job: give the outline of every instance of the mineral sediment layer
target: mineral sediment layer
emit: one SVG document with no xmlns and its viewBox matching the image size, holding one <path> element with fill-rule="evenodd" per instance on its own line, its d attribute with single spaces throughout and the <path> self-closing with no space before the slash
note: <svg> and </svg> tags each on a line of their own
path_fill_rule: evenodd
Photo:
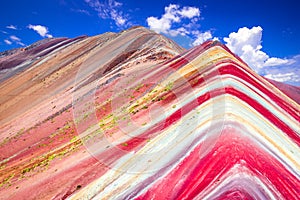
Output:
<svg viewBox="0 0 300 200">
<path fill-rule="evenodd" d="M 135 27 L 120 33 L 107 33 L 92 37 L 82 36 L 74 39 L 60 38 L 43 40 L 28 47 L 0 53 L 0 199 L 206 199 L 299 199 L 300 193 L 300 123 L 299 88 L 265 79 L 257 74 L 225 46 L 218 42 L 210 41 L 186 51 L 167 38 L 141 27 Z"/>
</svg>

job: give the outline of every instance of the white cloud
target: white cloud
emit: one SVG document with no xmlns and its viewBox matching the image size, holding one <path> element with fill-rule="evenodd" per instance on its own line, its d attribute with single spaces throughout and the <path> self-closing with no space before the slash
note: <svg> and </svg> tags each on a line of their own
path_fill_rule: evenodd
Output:
<svg viewBox="0 0 300 200">
<path fill-rule="evenodd" d="M 194 7 L 184 7 L 180 12 L 179 10 L 180 15 L 186 17 L 190 19 L 195 17 L 199 17 L 200 15 L 200 10 L 198 8 Z"/>
<path fill-rule="evenodd" d="M 174 37 L 178 35 L 185 36 L 190 33 L 185 29 L 187 28 L 181 27 L 175 30 L 171 30 L 169 31 L 169 35 L 173 36 Z"/>
<path fill-rule="evenodd" d="M 229 37 L 225 37 L 224 40 L 228 48 L 239 56 L 252 68 L 257 72 L 261 72 L 263 67 L 267 67 L 285 64 L 293 62 L 292 60 L 284 59 L 273 57 L 271 57 L 262 51 L 262 33 L 263 29 L 259 26 L 250 29 L 246 27 L 241 28 L 236 32 L 229 33 Z"/>
<path fill-rule="evenodd" d="M 273 74 L 269 74 L 265 75 L 265 77 L 279 82 L 300 82 L 300 77 L 299 75 L 294 73 L 295 72 L 291 72 L 287 73 L 283 73 Z"/>
<path fill-rule="evenodd" d="M 259 26 L 250 29 L 246 27 L 241 28 L 236 32 L 230 33 L 228 37 L 223 38 L 227 45 L 230 49 L 232 51 L 242 58 L 250 67 L 260 74 L 270 79 L 295 85 L 300 85 L 300 68 L 299 70 L 300 62 L 300 55 L 295 56 L 289 59 L 285 58 L 279 58 L 270 56 L 262 50 L 262 33 L 263 29 Z"/>
<path fill-rule="evenodd" d="M 203 33 L 200 32 L 195 35 L 197 35 L 197 39 L 193 42 L 193 46 L 196 46 L 201 44 L 206 41 L 210 39 L 212 39 L 212 35 L 210 31 L 207 31 Z"/>
<path fill-rule="evenodd" d="M 123 27 L 129 24 L 127 15 L 123 14 L 123 13 L 121 10 L 121 8 L 123 4 L 115 0 L 110 0 L 103 2 L 98 1 L 100 0 L 85 0 L 85 2 L 97 12 L 99 17 L 103 19 L 112 19 L 118 27 Z"/>
<path fill-rule="evenodd" d="M 46 34 L 46 37 L 48 38 L 52 38 L 54 37 L 50 34 Z"/>
<path fill-rule="evenodd" d="M 244 52 L 243 48 L 246 46 L 250 46 L 254 49 L 256 50 L 260 50 L 262 48 L 261 44 L 262 34 L 262 29 L 259 25 L 258 27 L 254 27 L 251 29 L 249 29 L 246 27 L 241 28 L 237 31 L 239 32 L 234 32 L 230 33 L 228 38 L 224 38 L 224 40 L 229 48 L 236 53 L 242 55 Z"/>
<path fill-rule="evenodd" d="M 112 10 L 111 13 L 111 17 L 115 22 L 118 27 L 120 27 L 124 25 L 126 21 L 126 19 L 115 10 Z"/>
<path fill-rule="evenodd" d="M 25 44 L 21 42 L 17 42 L 18 45 L 25 46 Z"/>
<path fill-rule="evenodd" d="M 33 30 L 37 32 L 40 36 L 45 37 L 51 38 L 53 37 L 52 35 L 47 32 L 49 32 L 47 27 L 40 25 L 33 25 L 29 24 L 28 27 L 28 28 Z"/>
<path fill-rule="evenodd" d="M 13 25 L 8 25 L 10 26 L 6 26 L 6 28 L 10 29 L 17 30 L 17 27 Z"/>
<path fill-rule="evenodd" d="M 201 13 L 199 8 L 195 7 L 186 6 L 182 7 L 176 4 L 170 4 L 164 8 L 164 13 L 159 17 L 151 16 L 147 18 L 146 22 L 150 29 L 158 33 L 162 33 L 168 35 L 172 37 L 176 40 L 177 36 L 183 38 L 187 41 L 189 41 L 189 46 L 193 46 L 198 45 L 207 40 L 213 38 L 210 31 L 201 32 L 198 30 L 200 26 L 199 22 Z"/>
<path fill-rule="evenodd" d="M 262 75 L 263 75 L 267 78 L 275 80 L 281 82 L 285 82 L 294 85 L 300 86 L 300 67 L 299 69 L 300 63 L 300 55 L 297 55 L 288 60 L 291 62 L 283 63 L 280 65 L 276 65 L 262 68 L 264 69 Z M 274 61 L 277 63 L 279 62 Z"/>
<path fill-rule="evenodd" d="M 294 63 L 295 61 L 292 59 L 284 59 L 273 57 L 269 58 L 264 64 L 264 66 L 272 66 L 285 65 L 289 65 Z"/>
<path fill-rule="evenodd" d="M 179 11 L 180 6 L 179 5 L 171 4 L 167 7 L 165 7 L 165 13 L 162 17 L 162 19 L 166 19 L 174 22 L 180 22 L 181 19 L 179 14 L 180 10 Z"/>
<path fill-rule="evenodd" d="M 151 30 L 153 30 L 158 33 L 163 33 L 167 34 L 170 31 L 171 27 L 171 21 L 169 19 L 163 18 L 159 19 L 155 17 L 148 17 L 147 20 L 148 26 L 149 26 Z"/>
<path fill-rule="evenodd" d="M 16 42 L 22 41 L 21 40 L 21 39 L 14 35 L 11 35 L 10 38 L 12 40 Z"/>
<path fill-rule="evenodd" d="M 177 28 L 172 28 L 172 26 L 177 24 L 177 25 L 184 19 L 190 19 L 196 22 L 196 18 L 200 17 L 200 12 L 199 8 L 193 7 L 184 7 L 180 9 L 180 6 L 175 4 L 170 4 L 169 6 L 165 7 L 165 13 L 159 18 L 151 16 L 146 19 L 147 23 L 151 30 L 156 31 L 154 32 L 168 34 L 172 36 L 182 35 L 186 35 L 190 32 L 185 28 L 189 28 L 188 26 L 184 27 L 181 26 Z"/>
<path fill-rule="evenodd" d="M 3 41 L 7 44 L 10 45 L 13 43 L 23 46 L 25 46 L 25 44 L 21 42 L 21 39 L 14 35 L 11 35 L 10 38 L 10 40 L 7 39 Z"/>
<path fill-rule="evenodd" d="M 11 45 L 12 43 L 12 42 L 6 39 L 4 41 L 7 45 Z"/>
</svg>

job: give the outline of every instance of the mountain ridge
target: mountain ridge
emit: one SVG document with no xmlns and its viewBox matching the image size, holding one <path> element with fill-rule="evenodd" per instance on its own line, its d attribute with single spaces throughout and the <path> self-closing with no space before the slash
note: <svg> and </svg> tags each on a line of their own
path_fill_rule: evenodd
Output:
<svg viewBox="0 0 300 200">
<path fill-rule="evenodd" d="M 41 199 L 169 199 L 225 199 L 232 198 L 255 199 L 295 199 L 299 196 L 300 152 L 300 113 L 299 103 L 291 98 L 297 90 L 288 89 L 291 95 L 284 93 L 285 85 L 277 86 L 257 74 L 244 62 L 224 45 L 218 42 L 208 41 L 189 50 L 183 49 L 169 39 L 139 26 L 116 35 L 111 33 L 66 42 L 58 43 L 57 48 L 40 50 L 48 53 L 33 61 L 17 73 L 14 67 L 5 72 L 0 87 L 1 98 L 0 105 L 0 185 L 0 193 L 3 198 L 16 199 L 24 198 Z"/>
</svg>

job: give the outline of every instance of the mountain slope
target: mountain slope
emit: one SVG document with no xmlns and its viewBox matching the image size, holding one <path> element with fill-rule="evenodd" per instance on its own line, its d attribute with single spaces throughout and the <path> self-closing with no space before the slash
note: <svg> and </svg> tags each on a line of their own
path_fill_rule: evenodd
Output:
<svg viewBox="0 0 300 200">
<path fill-rule="evenodd" d="M 240 198 L 245 199 L 297 199 L 299 195 L 300 147 L 300 109 L 299 104 L 266 80 L 255 73 L 240 59 L 234 55 L 224 46 L 216 42 L 207 42 L 186 52 L 171 41 L 141 27 L 137 27 L 118 34 L 110 33 L 90 38 L 80 38 L 73 43 L 54 50 L 26 68 L 21 74 L 15 74 L 1 83 L 0 90 L 5 98 L 1 98 L 1 135 L 0 156 L 1 162 L 0 175 L 2 182 L 0 193 L 3 198 L 20 199 L 28 196 L 32 199 L 226 199 Z"/>
</svg>

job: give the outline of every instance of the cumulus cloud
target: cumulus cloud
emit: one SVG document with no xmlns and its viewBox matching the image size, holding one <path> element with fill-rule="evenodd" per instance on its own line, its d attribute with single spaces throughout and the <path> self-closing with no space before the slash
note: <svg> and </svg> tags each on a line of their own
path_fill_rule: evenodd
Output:
<svg viewBox="0 0 300 200">
<path fill-rule="evenodd" d="M 170 31 L 171 25 L 171 20 L 165 18 L 159 19 L 155 17 L 149 17 L 148 19 L 147 17 L 147 22 L 149 27 L 151 28 L 149 29 L 156 31 L 158 33 L 168 33 Z"/>
<path fill-rule="evenodd" d="M 230 49 L 239 56 L 252 68 L 257 72 L 261 72 L 263 67 L 278 66 L 276 65 L 288 64 L 293 62 L 292 60 L 273 57 L 271 57 L 265 53 L 262 49 L 262 33 L 263 29 L 259 26 L 250 29 L 246 27 L 241 28 L 236 32 L 229 33 L 229 37 L 225 37 L 224 40 L 228 48 Z"/>
<path fill-rule="evenodd" d="M 200 10 L 198 8 L 194 7 L 184 7 L 183 9 L 179 11 L 179 14 L 184 17 L 186 17 L 190 19 L 195 17 L 196 16 L 200 16 Z"/>
<path fill-rule="evenodd" d="M 170 4 L 169 6 L 165 7 L 165 13 L 159 18 L 151 16 L 146 19 L 147 23 L 151 30 L 156 31 L 154 32 L 168 34 L 172 36 L 175 36 L 179 34 L 181 35 L 185 35 L 190 32 L 188 32 L 187 27 L 172 28 L 173 25 L 176 24 L 180 23 L 183 19 L 192 19 L 196 18 L 200 16 L 200 11 L 198 8 L 194 7 L 186 7 L 180 8 L 180 6 L 175 4 Z"/>
<path fill-rule="evenodd" d="M 196 34 L 197 38 L 193 43 L 193 46 L 196 46 L 201 44 L 206 41 L 210 39 L 212 39 L 212 35 L 210 31 L 207 31 L 203 33 L 200 32 Z"/>
<path fill-rule="evenodd" d="M 10 26 L 6 26 L 6 28 L 14 30 L 17 30 L 17 27 L 13 25 L 8 25 Z"/>
<path fill-rule="evenodd" d="M 48 28 L 44 26 L 40 25 L 33 25 L 29 24 L 28 27 L 28 28 L 33 30 L 37 32 L 40 36 L 50 38 L 54 37 L 50 34 L 49 33 Z"/>
<path fill-rule="evenodd" d="M 190 46 L 194 46 L 199 45 L 207 40 L 212 39 L 212 35 L 211 31 L 200 32 L 199 30 L 200 26 L 199 22 L 201 13 L 199 8 L 195 7 L 186 6 L 182 7 L 176 4 L 170 4 L 164 8 L 164 13 L 159 17 L 151 16 L 147 18 L 146 22 L 150 29 L 158 33 L 162 33 L 170 36 L 175 38 L 177 36 L 183 36 L 187 40 L 191 41 Z"/>
<path fill-rule="evenodd" d="M 241 28 L 236 32 L 229 33 L 229 37 L 223 38 L 230 50 L 239 56 L 253 69 L 260 74 L 267 78 L 275 80 L 280 82 L 284 82 L 295 85 L 300 85 L 300 68 L 299 70 L 300 62 L 300 55 L 294 57 L 289 59 L 285 58 L 279 58 L 270 56 L 262 50 L 262 33 L 263 29 L 259 26 L 250 28 L 245 27 Z"/>
<path fill-rule="evenodd" d="M 123 4 L 115 0 L 110 0 L 102 2 L 101 2 L 98 0 L 85 0 L 86 3 L 97 12 L 99 17 L 103 19 L 112 19 L 118 27 L 123 27 L 127 25 L 128 23 L 128 16 L 124 14 L 121 10 Z"/>
<path fill-rule="evenodd" d="M 7 45 L 11 45 L 12 43 L 12 42 L 6 39 L 4 41 Z"/>
</svg>

